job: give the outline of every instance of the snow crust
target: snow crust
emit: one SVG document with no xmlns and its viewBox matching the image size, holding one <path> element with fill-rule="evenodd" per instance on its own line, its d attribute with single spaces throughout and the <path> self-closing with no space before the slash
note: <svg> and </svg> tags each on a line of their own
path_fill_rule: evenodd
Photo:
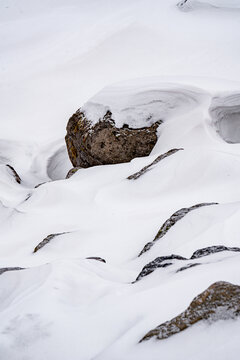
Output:
<svg viewBox="0 0 240 360">
<path fill-rule="evenodd" d="M 162 1 L 53 0 L 33 1 L 1 0 L 0 5 L 0 30 L 1 34 L 0 77 L 0 268 L 17 267 L 25 269 L 0 273 L 0 359 L 19 360 L 134 360 L 158 359 L 178 360 L 235 359 L 239 351 L 240 320 L 197 325 L 165 341 L 138 344 L 139 340 L 151 329 L 175 316 L 187 308 L 192 299 L 215 281 L 227 281 L 240 285 L 239 253 L 221 252 L 194 260 L 201 265 L 178 271 L 184 265 L 176 261 L 171 266 L 160 268 L 133 284 L 143 267 L 157 257 L 175 254 L 189 259 L 197 249 L 215 245 L 240 247 L 239 229 L 240 207 L 240 134 L 239 129 L 240 81 L 238 44 L 240 30 L 239 11 L 203 6 L 201 11 L 180 12 L 176 0 Z M 165 122 L 159 126 L 159 140 L 149 157 L 135 159 L 129 163 L 81 169 L 66 181 L 65 176 L 71 167 L 64 144 L 65 127 L 69 116 L 81 105 L 94 123 L 107 109 L 111 110 L 118 127 L 126 122 L 134 128 L 161 119 Z M 137 257 L 144 245 L 153 240 L 160 227 L 176 210 L 206 202 L 216 202 L 220 204 L 193 210 L 177 222 L 147 253 Z M 153 162 L 159 155 L 175 148 L 183 149 L 157 163 L 141 177 L 133 181 L 126 178 Z M 33 253 L 36 246 L 49 235 L 60 233 L 37 252 Z M 17 183 L 6 164 L 12 165 L 21 178 L 21 184 Z M 91 259 L 86 257 L 102 257 L 106 263 Z"/>
</svg>

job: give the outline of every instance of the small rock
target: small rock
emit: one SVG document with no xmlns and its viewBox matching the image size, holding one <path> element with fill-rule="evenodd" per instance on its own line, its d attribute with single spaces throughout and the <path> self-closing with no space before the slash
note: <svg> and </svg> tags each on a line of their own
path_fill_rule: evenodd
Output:
<svg viewBox="0 0 240 360">
<path fill-rule="evenodd" d="M 136 281 L 137 281 L 144 277 L 148 275 L 158 268 L 164 268 L 170 265 L 172 265 L 172 261 L 169 260 L 187 260 L 187 259 L 181 256 L 177 255 L 171 255 L 169 256 L 165 256 L 159 257 L 144 266 L 139 275 L 137 276 Z"/>
<path fill-rule="evenodd" d="M 36 253 L 38 251 L 47 244 L 53 239 L 58 236 L 69 233 L 67 232 L 61 232 L 63 233 L 59 233 L 51 234 L 49 235 L 40 242 L 34 249 L 33 253 Z"/>
<path fill-rule="evenodd" d="M 191 211 L 192 211 L 205 206 L 216 205 L 219 203 L 202 203 L 194 205 L 188 208 L 183 208 L 177 211 L 167 220 L 164 223 L 158 232 L 152 242 L 147 243 L 139 254 L 139 257 L 147 251 L 151 249 L 155 242 L 164 236 L 169 230 L 172 226 L 173 226 L 186 215 Z"/>
<path fill-rule="evenodd" d="M 81 167 L 75 167 L 71 169 L 70 169 L 66 176 L 66 179 L 70 178 L 70 177 L 76 173 L 80 168 L 81 170 Z"/>
<path fill-rule="evenodd" d="M 162 160 L 171 155 L 172 155 L 181 150 L 184 150 L 181 148 L 179 149 L 172 149 L 167 152 L 163 154 L 162 154 L 155 159 L 152 163 L 144 167 L 139 171 L 132 175 L 127 178 L 129 180 L 136 180 L 150 170 L 151 167 L 155 165 Z"/>
<path fill-rule="evenodd" d="M 228 247 L 220 245 L 216 246 L 212 246 L 200 249 L 194 252 L 192 256 L 191 255 L 191 259 L 196 259 L 201 257 L 208 256 L 208 255 L 224 251 L 227 251 L 240 252 L 240 248 L 236 247 Z"/>
<path fill-rule="evenodd" d="M 0 268 L 0 275 L 6 272 L 11 271 L 20 270 L 24 270 L 24 268 L 18 267 L 7 267 L 5 268 Z"/>
<path fill-rule="evenodd" d="M 86 259 L 94 260 L 99 261 L 105 263 L 106 263 L 106 260 L 100 257 L 87 257 Z"/>
<path fill-rule="evenodd" d="M 180 268 L 175 272 L 180 272 L 196 266 L 201 265 L 200 263 L 189 263 L 191 264 L 187 264 L 186 266 Z"/>
<path fill-rule="evenodd" d="M 11 165 L 7 164 L 6 166 L 9 168 L 14 176 L 15 179 L 18 184 L 21 184 L 21 179 L 17 172 L 15 170 Z"/>
</svg>

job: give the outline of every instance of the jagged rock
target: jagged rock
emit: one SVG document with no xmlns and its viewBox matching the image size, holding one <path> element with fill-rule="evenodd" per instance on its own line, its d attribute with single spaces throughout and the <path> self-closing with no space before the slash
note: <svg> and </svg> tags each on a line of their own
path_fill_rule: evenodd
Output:
<svg viewBox="0 0 240 360">
<path fill-rule="evenodd" d="M 99 261 L 105 263 L 106 263 L 106 260 L 100 257 L 87 257 L 86 259 Z"/>
<path fill-rule="evenodd" d="M 90 119 L 87 118 L 80 108 L 69 120 L 67 127 L 67 134 L 65 138 L 70 159 L 74 167 L 81 167 L 86 168 L 97 165 L 122 163 L 131 161 L 133 158 L 146 156 L 150 154 L 157 140 L 157 136 L 156 132 L 160 122 L 159 120 L 148 127 L 138 128 L 131 128 L 126 124 L 121 128 L 117 128 L 115 125 L 114 119 L 112 119 L 112 113 L 108 110 L 103 117 L 96 123 L 92 123 Z"/>
<path fill-rule="evenodd" d="M 171 227 L 175 225 L 175 224 L 191 211 L 195 210 L 201 207 L 213 205 L 217 205 L 219 203 L 202 203 L 194 205 L 188 208 L 183 208 L 174 213 L 168 220 L 166 220 L 158 232 L 152 242 L 147 243 L 139 254 L 138 256 L 140 256 L 150 249 L 154 244 L 155 242 L 161 238 L 168 232 Z"/>
<path fill-rule="evenodd" d="M 163 154 L 162 154 L 155 159 L 152 163 L 144 167 L 139 171 L 135 173 L 127 178 L 129 180 L 136 180 L 143 175 L 148 171 L 149 171 L 151 167 L 155 165 L 162 160 L 171 155 L 172 155 L 181 150 L 184 150 L 181 148 L 179 149 L 172 149 L 167 152 Z"/>
<path fill-rule="evenodd" d="M 216 246 L 212 246 L 200 249 L 194 252 L 190 259 L 195 259 L 212 254 L 224 251 L 227 251 L 240 252 L 240 248 L 236 247 L 228 247 L 220 245 Z"/>
<path fill-rule="evenodd" d="M 207 320 L 211 323 L 220 320 L 235 319 L 240 313 L 240 287 L 227 282 L 220 281 L 213 284 L 193 300 L 187 309 L 175 318 L 160 325 L 146 334 L 140 341 L 140 342 L 154 338 L 160 340 L 165 339 L 186 329 L 200 321 Z"/>
<path fill-rule="evenodd" d="M 18 184 L 21 184 L 21 179 L 17 172 L 16 171 L 11 165 L 7 164 L 6 166 L 10 169 L 15 179 Z"/>
<path fill-rule="evenodd" d="M 24 270 L 24 268 L 18 267 L 7 267 L 5 268 L 0 268 L 0 275 L 6 272 L 11 271 L 20 270 Z"/>
<path fill-rule="evenodd" d="M 36 253 L 38 251 L 47 244 L 53 239 L 58 236 L 69 233 L 67 232 L 61 232 L 63 233 L 59 233 L 51 234 L 49 235 L 40 242 L 35 248 L 33 252 L 34 253 Z"/>
<path fill-rule="evenodd" d="M 80 168 L 81 170 L 81 167 L 75 167 L 71 169 L 70 169 L 66 176 L 66 179 L 70 178 L 70 177 L 76 173 Z"/>
<path fill-rule="evenodd" d="M 181 256 L 175 255 L 171 255 L 169 256 L 165 256 L 159 257 L 144 266 L 139 275 L 137 276 L 136 281 L 137 281 L 144 277 L 148 275 L 158 268 L 164 268 L 170 265 L 172 265 L 172 261 L 169 260 L 187 260 L 187 259 Z"/>
</svg>

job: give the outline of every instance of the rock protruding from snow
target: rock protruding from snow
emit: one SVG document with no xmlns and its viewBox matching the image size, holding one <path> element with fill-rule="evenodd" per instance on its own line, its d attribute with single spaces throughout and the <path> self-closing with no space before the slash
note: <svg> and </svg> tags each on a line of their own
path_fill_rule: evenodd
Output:
<svg viewBox="0 0 240 360">
<path fill-rule="evenodd" d="M 191 257 L 190 259 L 195 259 L 213 254 L 220 252 L 226 251 L 239 252 L 240 252 L 240 248 L 236 247 L 227 247 L 222 245 L 218 245 L 216 246 L 212 246 L 200 249 L 195 251 Z"/>
<path fill-rule="evenodd" d="M 7 164 L 6 166 L 11 170 L 11 172 L 15 179 L 18 184 L 21 184 L 21 179 L 17 172 L 16 171 L 11 165 Z"/>
<path fill-rule="evenodd" d="M 34 249 L 33 253 L 35 253 L 40 250 L 40 249 L 46 245 L 52 240 L 56 237 L 58 237 L 58 236 L 66 234 L 68 232 L 61 232 L 63 233 L 59 233 L 51 234 L 44 238 Z"/>
<path fill-rule="evenodd" d="M 106 260 L 100 257 L 92 256 L 85 258 L 89 260 L 94 260 L 99 261 L 105 263 L 106 263 Z"/>
<path fill-rule="evenodd" d="M 173 226 L 186 215 L 191 211 L 195 210 L 202 207 L 207 206 L 213 205 L 217 205 L 219 203 L 201 203 L 195 205 L 188 208 L 183 208 L 177 211 L 173 214 L 172 214 L 170 218 L 166 220 L 152 241 L 146 244 L 138 256 L 140 256 L 150 249 L 154 244 L 157 241 L 165 235 L 169 230 L 172 226 Z"/>
<path fill-rule="evenodd" d="M 214 98 L 210 107 L 209 111 L 212 118 L 215 126 L 218 133 L 222 139 L 229 143 L 240 143 L 240 94 L 232 94 L 224 97 L 218 97 Z"/>
<path fill-rule="evenodd" d="M 186 329 L 199 322 L 200 321 L 207 320 L 211 323 L 220 320 L 235 319 L 240 313 L 240 286 L 222 281 L 220 281 L 213 284 L 193 300 L 187 309 L 175 318 L 160 325 L 146 334 L 140 341 L 140 342 L 154 338 L 161 340 L 165 339 Z"/>
<path fill-rule="evenodd" d="M 73 167 L 75 168 L 71 168 L 68 172 L 66 176 L 66 179 L 68 179 L 72 176 L 79 170 L 82 168 L 80 167 Z"/>
<path fill-rule="evenodd" d="M 144 266 L 139 275 L 137 276 L 136 281 L 137 281 L 146 276 L 152 273 L 155 269 L 160 268 L 164 268 L 168 266 L 172 265 L 172 260 L 187 260 L 187 259 L 181 256 L 177 255 L 172 255 L 168 256 L 165 256 L 159 257 Z"/>
<path fill-rule="evenodd" d="M 24 270 L 24 268 L 18 267 L 7 267 L 5 268 L 0 268 L 0 275 L 1 275 L 6 272 L 11 271 Z"/>
<path fill-rule="evenodd" d="M 90 119 L 86 117 L 80 108 L 70 119 L 67 126 L 66 142 L 70 159 L 74 167 L 81 167 L 86 168 L 97 165 L 114 164 L 128 162 L 137 157 L 141 157 L 149 155 L 157 141 L 157 129 L 161 121 L 156 122 L 148 127 L 145 127 L 136 129 L 130 128 L 126 125 L 121 128 L 116 127 L 110 111 L 106 112 L 99 122 L 93 125 Z"/>
<path fill-rule="evenodd" d="M 174 154 L 180 150 L 184 150 L 182 149 L 172 149 L 167 152 L 163 154 L 162 154 L 155 159 L 152 163 L 144 167 L 139 171 L 131 175 L 126 179 L 130 180 L 136 180 L 146 173 L 147 172 L 155 165 L 162 160 L 169 156 Z"/>
</svg>

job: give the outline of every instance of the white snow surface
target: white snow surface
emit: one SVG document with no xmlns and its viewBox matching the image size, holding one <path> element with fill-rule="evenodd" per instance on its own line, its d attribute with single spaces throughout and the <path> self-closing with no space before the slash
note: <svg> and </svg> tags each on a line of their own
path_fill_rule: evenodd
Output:
<svg viewBox="0 0 240 360">
<path fill-rule="evenodd" d="M 178 3 L 178 7 L 182 10 L 191 10 L 204 8 L 209 8 L 213 7 L 217 9 L 240 9 L 240 1 L 238 0 L 183 0 Z"/>
<path fill-rule="evenodd" d="M 239 39 L 240 25 L 239 1 L 199 1 L 212 6 L 195 6 L 195 11 L 181 12 L 176 0 L 33 0 L 0 0 L 0 278 L 0 360 L 147 360 L 177 360 L 236 359 L 240 346 L 239 338 L 240 320 L 219 321 L 214 324 L 200 323 L 164 341 L 138 342 L 148 331 L 184 311 L 193 298 L 214 282 L 221 280 L 240 285 L 239 252 L 222 252 L 193 260 L 201 265 L 177 273 L 180 267 L 194 261 L 174 262 L 171 266 L 160 268 L 136 283 L 132 283 L 146 264 L 159 256 L 175 254 L 190 258 L 194 250 L 213 245 L 240 247 L 239 229 L 240 211 L 240 67 Z M 65 177 L 71 166 L 64 143 L 65 127 L 70 116 L 80 106 L 95 123 L 108 110 L 112 111 L 117 127 L 127 123 L 132 127 L 141 127 L 161 119 L 158 142 L 148 157 L 134 159 L 129 163 L 81 169 L 66 181 Z M 164 222 L 177 210 L 204 202 L 216 202 L 220 204 L 200 208 L 191 212 L 178 222 L 144 255 L 137 257 L 144 245 L 153 239 Z M 137 180 L 127 180 L 129 176 L 152 162 L 156 157 L 173 148 L 185 149 L 166 158 Z M 34 249 L 48 234 L 60 234 L 35 253 Z M 23 181 L 19 185 L 7 164 L 13 166 Z M 18 267 L 25 269 L 1 273 L 1 268 Z M 103 257 L 106 263 L 86 258 L 91 256 Z M 198 1 L 186 2 L 193 5 Z"/>
</svg>

